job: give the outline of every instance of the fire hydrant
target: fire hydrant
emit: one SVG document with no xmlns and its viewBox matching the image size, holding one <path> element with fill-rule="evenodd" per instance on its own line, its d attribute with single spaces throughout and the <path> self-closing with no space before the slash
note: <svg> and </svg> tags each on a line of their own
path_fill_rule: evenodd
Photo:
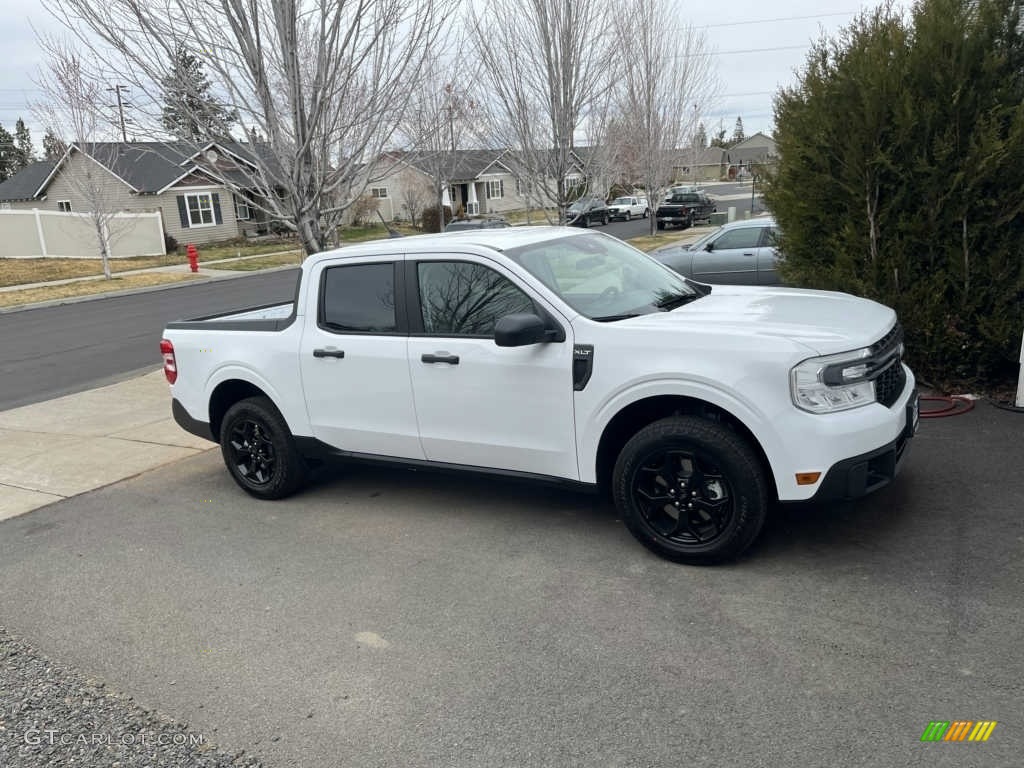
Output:
<svg viewBox="0 0 1024 768">
<path fill-rule="evenodd" d="M 199 255 L 196 246 L 192 244 L 187 244 L 187 256 L 191 272 L 195 273 L 199 271 L 198 257 Z"/>
</svg>

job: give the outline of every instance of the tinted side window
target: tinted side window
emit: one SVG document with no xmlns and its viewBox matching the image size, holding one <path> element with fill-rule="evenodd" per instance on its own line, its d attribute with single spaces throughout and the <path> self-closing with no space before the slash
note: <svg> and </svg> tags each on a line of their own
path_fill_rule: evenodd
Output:
<svg viewBox="0 0 1024 768">
<path fill-rule="evenodd" d="M 726 232 L 714 242 L 714 250 L 749 248 L 757 247 L 761 237 L 761 227 L 747 227 Z"/>
<path fill-rule="evenodd" d="M 394 265 L 389 263 L 330 267 L 325 271 L 320 313 L 320 323 L 330 330 L 342 332 L 370 332 L 383 333 L 394 332 L 396 328 L 394 278 Z"/>
<path fill-rule="evenodd" d="M 536 311 L 530 298 L 506 278 L 488 267 L 467 262 L 423 262 L 418 265 L 419 292 L 424 329 L 427 334 L 488 336 L 493 334 L 495 322 L 499 318 L 510 313 L 530 313 Z"/>
</svg>

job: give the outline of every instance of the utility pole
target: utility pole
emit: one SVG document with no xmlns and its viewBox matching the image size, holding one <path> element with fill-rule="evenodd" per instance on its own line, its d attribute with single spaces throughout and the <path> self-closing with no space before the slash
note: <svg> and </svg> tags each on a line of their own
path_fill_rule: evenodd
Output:
<svg viewBox="0 0 1024 768">
<path fill-rule="evenodd" d="M 120 126 L 123 142 L 127 144 L 127 139 L 124 112 L 124 104 L 121 97 L 122 90 L 127 91 L 129 86 L 118 84 L 113 87 L 107 88 L 106 90 L 116 92 L 117 105 Z"/>
<path fill-rule="evenodd" d="M 694 186 L 697 187 L 697 164 L 698 158 L 697 135 L 698 105 L 694 103 L 693 107 L 694 111 L 693 136 L 693 167 L 692 171 Z"/>
</svg>

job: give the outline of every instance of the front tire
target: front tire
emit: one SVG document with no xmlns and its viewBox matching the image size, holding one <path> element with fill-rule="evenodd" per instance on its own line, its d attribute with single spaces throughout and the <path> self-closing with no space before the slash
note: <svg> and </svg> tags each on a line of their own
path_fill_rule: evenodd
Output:
<svg viewBox="0 0 1024 768">
<path fill-rule="evenodd" d="M 627 211 L 624 218 L 626 222 L 627 222 L 631 221 L 632 215 L 631 216 L 631 211 Z"/>
<path fill-rule="evenodd" d="M 609 220 L 609 216 L 606 212 L 602 217 L 602 225 L 606 227 L 609 223 L 610 219 Z"/>
<path fill-rule="evenodd" d="M 308 469 L 295 444 L 284 418 L 267 397 L 252 397 L 237 402 L 228 409 L 221 423 L 220 440 L 222 455 L 229 472 L 239 487 L 254 497 L 267 500 L 280 499 L 292 494 L 306 482 Z"/>
<path fill-rule="evenodd" d="M 645 209 L 643 213 L 643 218 L 646 219 L 649 217 L 649 209 Z"/>
<path fill-rule="evenodd" d="M 643 428 L 627 442 L 620 453 L 613 472 L 612 487 L 615 504 L 629 530 L 645 546 L 662 557 L 678 562 L 696 565 L 706 565 L 734 558 L 747 549 L 760 533 L 767 515 L 768 493 L 764 470 L 753 449 L 743 438 L 719 423 L 696 417 L 667 417 Z"/>
<path fill-rule="evenodd" d="M 658 230 L 664 230 L 665 228 L 665 222 L 659 221 L 658 221 L 656 225 Z"/>
</svg>

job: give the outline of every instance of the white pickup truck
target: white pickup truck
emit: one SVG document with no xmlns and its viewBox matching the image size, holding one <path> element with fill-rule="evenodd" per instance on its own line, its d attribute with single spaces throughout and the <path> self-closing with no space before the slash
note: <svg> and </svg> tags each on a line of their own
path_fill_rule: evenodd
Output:
<svg viewBox="0 0 1024 768">
<path fill-rule="evenodd" d="M 313 255 L 305 261 L 293 303 L 168 325 L 161 347 L 176 420 L 185 430 L 219 443 L 228 469 L 240 488 L 261 499 L 281 498 L 300 488 L 310 467 L 332 457 L 469 470 L 609 489 L 627 526 L 642 543 L 663 556 L 687 563 L 707 563 L 736 556 L 758 536 L 770 502 L 857 498 L 893 479 L 917 424 L 915 378 L 902 361 L 902 333 L 893 309 L 841 293 L 741 286 L 709 286 L 692 282 L 617 239 L 598 233 L 558 227 L 518 227 L 377 241 Z"/>
<path fill-rule="evenodd" d="M 629 196 L 616 197 L 607 207 L 610 219 L 622 219 L 629 221 L 634 217 L 648 218 L 649 214 L 649 204 L 647 198 L 643 197 Z"/>
</svg>

